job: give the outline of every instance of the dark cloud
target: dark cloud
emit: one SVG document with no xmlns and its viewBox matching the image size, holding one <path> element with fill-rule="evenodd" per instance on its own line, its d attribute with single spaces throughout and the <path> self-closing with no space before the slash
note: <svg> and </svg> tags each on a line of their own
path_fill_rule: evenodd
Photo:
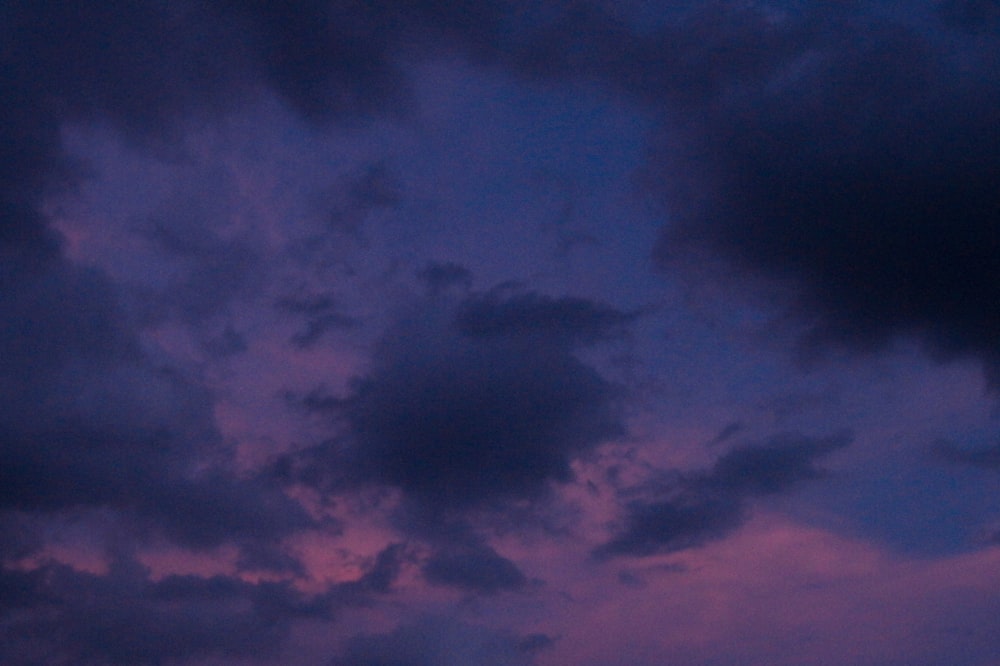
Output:
<svg viewBox="0 0 1000 666">
<path fill-rule="evenodd" d="M 672 10 L 665 7 L 659 12 L 662 19 L 657 26 L 634 26 L 624 17 L 615 16 L 600 3 L 570 3 L 549 11 L 549 18 L 528 34 L 521 45 L 508 55 L 508 63 L 528 74 L 546 79 L 568 79 L 597 80 L 643 103 L 651 103 L 661 110 L 668 103 L 671 111 L 696 109 L 739 86 L 752 85 L 767 78 L 773 69 L 802 51 L 815 28 L 808 19 L 760 4 L 714 1 Z"/>
<path fill-rule="evenodd" d="M 248 45 L 253 67 L 262 73 L 264 79 L 292 104 L 298 112 L 311 119 L 324 120 L 335 114 L 357 115 L 369 112 L 399 98 L 402 87 L 399 72 L 388 51 L 388 27 L 376 8 L 308 0 L 291 5 L 250 0 L 219 0 L 213 3 L 219 10 L 223 20 L 236 17 L 244 33 L 250 36 Z"/>
<path fill-rule="evenodd" d="M 644 497 L 627 503 L 624 527 L 618 535 L 595 551 L 595 555 L 601 558 L 617 556 L 645 556 L 688 549 L 728 535 L 745 522 L 748 500 L 785 492 L 803 481 L 819 478 L 825 473 L 814 465 L 817 459 L 850 443 L 850 435 L 838 435 L 825 438 L 811 438 L 795 434 L 778 435 L 759 445 L 735 448 L 719 458 L 709 471 L 697 474 L 676 476 L 640 490 Z"/>
<path fill-rule="evenodd" d="M 212 655 L 239 657 L 276 653 L 293 617 L 326 616 L 325 604 L 316 605 L 284 583 L 249 584 L 238 579 L 221 576 L 213 577 L 171 576 L 158 581 L 150 580 L 142 569 L 117 565 L 105 576 L 87 573 L 54 563 L 30 571 L 6 570 L 0 571 L 0 585 L 5 591 L 0 609 L 7 630 L 0 646 L 0 660 L 13 666 L 44 663 L 111 664 L 161 664 L 165 661 Z"/>
<path fill-rule="evenodd" d="M 360 75 L 370 65 L 369 48 L 382 48 L 367 40 L 354 41 L 347 55 L 313 53 L 332 30 L 350 27 L 334 20 L 309 26 L 323 3 L 279 9 L 228 4 L 136 2 L 115 6 L 13 1 L 0 8 L 0 33 L 4 46 L 0 77 L 6 94 L 0 120 L 0 317 L 5 323 L 0 338 L 0 510 L 29 524 L 68 510 L 111 510 L 142 534 L 153 534 L 195 549 L 230 542 L 242 544 L 247 561 L 267 562 L 261 544 L 312 524 L 300 506 L 263 480 L 235 477 L 227 463 L 218 463 L 222 442 L 213 425 L 213 396 L 197 380 L 183 376 L 140 338 L 144 309 L 134 312 L 103 273 L 75 265 L 61 257 L 61 240 L 41 211 L 46 198 L 86 177 L 85 165 L 75 164 L 64 155 L 61 133 L 68 124 L 94 124 L 118 133 L 135 145 L 173 156 L 173 140 L 188 117 L 220 117 L 261 92 L 256 83 L 269 81 L 302 109 L 313 111 L 322 103 L 334 114 L 352 89 L 370 100 L 381 96 L 372 86 L 380 77 Z M 212 174 L 167 203 L 172 207 L 154 220 L 150 238 L 186 271 L 153 306 L 198 322 L 211 317 L 253 281 L 260 259 L 247 244 L 221 239 L 211 231 L 219 210 L 212 202 L 232 191 L 224 175 Z M 303 63 L 316 55 L 315 68 L 338 62 L 320 78 L 328 94 L 310 103 L 302 91 Z M 380 201 L 377 174 L 372 173 L 355 195 Z M 335 322 L 328 317 L 312 322 L 304 343 Z M 248 16 L 254 27 L 245 32 L 233 15 Z M 239 349 L 242 343 L 230 336 L 226 349 Z"/>
<path fill-rule="evenodd" d="M 246 480 L 234 478 L 229 470 L 218 470 L 210 474 L 178 479 L 152 479 L 149 487 L 141 494 L 134 507 L 147 528 L 164 534 L 178 543 L 194 548 L 208 548 L 227 542 L 245 544 L 250 554 L 261 551 L 258 542 L 270 542 L 297 531 L 318 526 L 306 513 L 301 505 L 270 484 L 252 479 Z"/>
<path fill-rule="evenodd" d="M 13 2 L 4 4 L 5 77 L 19 94 L 4 113 L 17 115 L 25 108 L 34 108 L 37 123 L 76 120 L 109 120 L 134 138 L 166 128 L 178 112 L 202 109 L 233 100 L 225 95 L 242 86 L 234 68 L 240 66 L 239 51 L 235 35 L 223 22 L 206 20 L 206 15 L 191 8 L 185 11 L 164 3 L 137 2 L 122 6 L 96 5 L 66 5 L 58 2 Z M 39 155 L 37 147 L 26 152 Z"/>
<path fill-rule="evenodd" d="M 402 546 L 394 543 L 382 551 L 371 568 L 358 580 L 338 584 L 321 593 L 310 596 L 298 591 L 290 581 L 252 583 L 232 576 L 173 575 L 154 580 L 144 568 L 129 558 L 115 559 L 106 574 L 86 573 L 61 564 L 46 564 L 31 570 L 0 568 L 0 618 L 7 630 L 0 644 L 0 661 L 13 666 L 46 663 L 153 665 L 210 656 L 253 658 L 279 655 L 292 622 L 298 619 L 330 619 L 344 606 L 370 603 L 374 598 L 389 591 L 399 569 Z"/>
<path fill-rule="evenodd" d="M 543 633 L 534 633 L 526 636 L 521 639 L 518 644 L 518 648 L 523 651 L 529 653 L 533 653 L 549 649 L 555 645 L 557 639 Z"/>
<path fill-rule="evenodd" d="M 527 666 L 534 662 L 530 654 L 542 646 L 532 649 L 541 633 L 522 638 L 505 632 L 496 632 L 477 626 L 440 618 L 426 618 L 413 624 L 400 626 L 392 632 L 384 634 L 361 634 L 349 640 L 344 651 L 330 662 L 330 666 L 456 666 L 473 663 L 488 666 Z"/>
<path fill-rule="evenodd" d="M 185 480 L 201 449 L 218 442 L 211 425 L 210 398 L 203 390 L 147 357 L 117 292 L 103 274 L 67 263 L 59 254 L 59 240 L 39 211 L 43 198 L 80 175 L 63 155 L 59 133 L 64 122 L 108 121 L 131 136 L 167 131 L 167 119 L 200 96 L 199 106 L 230 87 L 215 80 L 222 75 L 220 59 L 203 59 L 199 23 L 186 14 L 167 16 L 163 6 L 143 2 L 121 7 L 14 2 L 5 4 L 2 11 L 4 61 L 0 75 L 9 93 L 0 115 L 4 138 L 0 152 L 0 200 L 3 267 L 0 271 L 0 316 L 6 323 L 0 336 L 4 353 L 0 365 L 0 454 L 3 478 L 0 507 L 30 512 L 58 510 L 75 506 L 112 507 L 139 512 L 146 520 L 170 514 L 169 503 L 151 503 L 146 492 L 181 503 L 186 494 L 197 492 L 211 500 L 211 491 L 188 479 L 176 493 L 166 491 L 173 481 Z M 223 494 L 233 495 L 238 484 L 230 481 Z M 226 39 L 205 41 L 223 49 Z"/>
<path fill-rule="evenodd" d="M 0 371 L 2 488 L 0 506 L 9 511 L 50 512 L 79 507 L 112 508 L 186 545 L 200 547 L 230 539 L 275 538 L 307 523 L 300 508 L 260 480 L 234 478 L 220 467 L 194 474 L 192 469 L 205 467 L 204 454 L 221 444 L 212 424 L 210 393 L 151 358 L 139 340 L 139 328 L 150 321 L 127 311 L 107 276 L 69 264 L 61 255 L 60 239 L 40 212 L 47 197 L 84 177 L 87 170 L 65 157 L 61 133 L 68 124 L 95 124 L 119 133 L 133 144 L 171 156 L 176 135 L 191 116 L 218 118 L 235 110 L 269 86 L 310 120 L 352 117 L 397 105 L 406 90 L 399 75 L 402 51 L 430 48 L 442 39 L 487 54 L 500 16 L 488 3 L 405 2 L 390 8 L 315 1 L 289 4 L 223 0 L 207 3 L 135 2 L 120 6 L 15 1 L 0 8 L 0 35 L 5 48 L 0 76 L 6 94 L 0 117 L 0 315 L 7 324 L 0 334 Z M 212 203 L 232 193 L 226 174 L 209 174 L 168 202 L 171 207 L 153 220 L 149 238 L 183 268 L 182 277 L 146 307 L 197 322 L 213 317 L 258 277 L 261 260 L 247 243 L 220 238 L 211 230 L 220 210 Z M 399 185 L 384 164 L 375 164 L 352 179 L 342 194 L 354 212 L 396 205 Z M 309 347 L 331 328 L 352 324 L 331 302 L 312 300 L 286 304 L 308 320 L 294 343 Z M 222 352 L 246 345 L 230 335 Z M 364 421 L 365 401 L 359 398 L 356 422 Z"/>
<path fill-rule="evenodd" d="M 672 218 L 656 255 L 664 265 L 697 248 L 720 254 L 742 270 L 793 284 L 817 339 L 870 348 L 900 334 L 918 335 L 940 354 L 976 356 L 1000 368 L 998 302 L 998 59 L 996 2 L 949 0 L 906 24 L 846 2 L 800 12 L 757 3 L 711 2 L 640 34 L 593 3 L 558 3 L 529 11 L 520 3 L 414 0 L 388 4 L 255 1 L 85 3 L 15 0 L 0 5 L 0 86 L 6 93 L 0 116 L 0 370 L 0 554 L 7 560 L 43 551 L 44 521 L 69 511 L 110 513 L 135 536 L 154 536 L 191 549 L 236 544 L 239 568 L 296 575 L 303 569 L 282 545 L 283 537 L 315 523 L 269 479 L 237 476 L 222 456 L 210 390 L 162 360 L 141 333 L 150 320 L 129 309 L 106 275 L 71 264 L 43 211 L 48 196 L 83 178 L 86 170 L 65 156 L 60 133 L 76 124 L 105 126 L 141 147 L 172 155 L 185 122 L 232 113 L 267 88 L 309 120 L 351 119 L 406 108 L 408 59 L 454 51 L 540 78 L 582 78 L 605 83 L 656 109 L 667 138 L 650 170 Z M 427 518 L 539 497 L 551 483 L 569 481 L 572 461 L 625 431 L 617 390 L 573 351 L 621 335 L 636 316 L 593 301 L 504 288 L 447 303 L 446 286 L 472 284 L 466 268 L 438 263 L 421 274 L 435 298 L 387 333 L 368 371 L 343 398 L 310 393 L 305 407 L 334 416 L 343 428 L 327 443 L 285 463 L 302 480 L 336 490 L 367 484 L 394 487 Z M 152 578 L 133 562 L 114 562 L 106 575 L 43 562 L 32 570 L 0 568 L 0 661 L 7 663 L 153 664 L 209 656 L 249 659 L 273 654 L 295 618 L 329 619 L 342 605 L 363 604 L 390 591 L 409 553 L 396 543 L 381 551 L 362 578 L 307 597 L 289 582 L 251 583 L 233 576 Z M 821 475 L 814 462 L 847 440 L 785 439 L 727 453 L 708 471 L 661 484 L 628 505 L 624 529 L 598 555 L 643 555 L 695 546 L 740 526 L 751 501 Z M 199 325 L 259 281 L 262 259 L 248 243 L 213 235 L 214 212 L 170 202 L 171 212 L 154 220 L 157 247 L 186 270 L 154 309 Z M 522 664 L 553 640 L 542 634 L 519 637 L 443 622 L 427 622 L 385 635 L 355 638 L 338 664 Z M 524 574 L 460 525 L 454 538 L 437 537 L 422 573 L 430 581 L 482 593 L 524 588 Z M 370 212 L 399 205 L 401 187 L 383 165 L 375 165 L 338 190 L 331 222 L 355 231 Z M 352 324 L 331 300 L 307 298 L 287 305 L 305 324 L 292 343 L 308 348 L 334 328 Z M 944 457 L 994 470 L 996 449 L 945 450 Z M 230 334 L 218 354 L 246 347 Z M 212 200 L 216 180 L 189 198 Z"/>
<path fill-rule="evenodd" d="M 372 566 L 357 582 L 342 584 L 341 589 L 350 590 L 357 594 L 374 593 L 384 594 L 390 592 L 393 585 L 398 577 L 403 564 L 408 556 L 405 544 L 395 543 L 387 546 L 378 553 Z"/>
<path fill-rule="evenodd" d="M 211 415 L 211 394 L 167 365 L 160 365 L 144 354 L 128 315 L 118 305 L 115 292 L 101 274 L 53 260 L 19 272 L 0 295 L 0 317 L 10 323 L 0 334 L 0 344 L 7 351 L 0 362 L 0 495 L 0 510 L 47 513 L 76 508 L 111 508 L 137 521 L 139 526 L 191 546 L 210 547 L 229 539 L 272 538 L 310 524 L 301 508 L 278 489 L 251 479 L 239 479 L 207 463 L 211 450 L 221 445 Z"/>
<path fill-rule="evenodd" d="M 1000 134 L 996 130 L 1000 86 L 992 73 L 1000 62 L 1000 42 L 993 33 L 973 42 L 952 37 L 945 26 L 928 17 L 921 26 L 843 6 L 825 20 L 784 20 L 775 25 L 797 44 L 753 78 L 740 77 L 737 87 L 715 94 L 689 111 L 676 112 L 659 158 L 658 185 L 671 219 L 656 254 L 664 265 L 682 265 L 700 249 L 718 253 L 738 269 L 791 285 L 797 290 L 796 309 L 811 326 L 810 345 L 833 342 L 861 349 L 876 348 L 897 336 L 916 336 L 943 356 L 974 356 L 984 360 L 994 382 L 1000 358 L 1000 318 L 992 305 L 1000 296 L 1000 238 L 995 231 L 1000 214 Z M 735 49 L 727 62 L 746 60 Z M 946 3 L 971 11 L 974 3 Z"/>
<path fill-rule="evenodd" d="M 735 448 L 718 459 L 701 483 L 724 492 L 747 496 L 763 496 L 783 492 L 799 482 L 823 477 L 825 473 L 814 466 L 815 459 L 850 444 L 851 435 L 840 434 L 824 438 L 812 438 L 793 433 L 775 435 L 761 445 Z"/>
<path fill-rule="evenodd" d="M 457 326 L 463 334 L 473 338 L 539 338 L 544 341 L 570 344 L 578 342 L 589 343 L 622 336 L 625 326 L 635 319 L 635 315 L 626 313 L 607 305 L 582 298 L 568 297 L 554 298 L 534 292 L 514 291 L 501 287 L 480 296 L 472 296 L 461 305 L 456 316 Z"/>
<path fill-rule="evenodd" d="M 426 579 L 432 583 L 455 587 L 466 591 L 491 594 L 506 590 L 519 590 L 524 588 L 528 580 L 515 564 L 485 544 L 477 543 L 465 546 L 453 546 L 436 552 L 424 563 L 422 571 Z"/>
<path fill-rule="evenodd" d="M 595 550 L 595 555 L 600 558 L 619 556 L 646 556 L 688 549 L 728 535 L 743 523 L 745 508 L 740 497 L 723 494 L 717 495 L 699 490 L 684 492 L 669 500 L 649 502 L 632 502 L 626 506 L 627 515 L 624 530 L 610 541 Z"/>
<path fill-rule="evenodd" d="M 607 320 L 618 325 L 626 316 L 602 305 L 575 299 L 556 299 L 530 294 L 472 296 L 453 306 L 434 301 L 414 311 L 387 334 L 375 354 L 372 369 L 336 407 L 348 429 L 341 438 L 306 453 L 299 462 L 305 474 L 337 483 L 371 482 L 400 488 L 410 500 L 433 510 L 461 509 L 540 494 L 549 481 L 567 481 L 571 478 L 570 461 L 601 442 L 624 433 L 616 388 L 573 355 L 570 343 L 605 333 Z"/>
<path fill-rule="evenodd" d="M 211 548 L 226 542 L 248 543 L 276 538 L 315 525 L 299 504 L 268 483 L 233 478 L 229 472 L 219 469 L 206 474 L 183 474 L 177 467 L 190 452 L 166 435 L 160 437 L 135 433 L 125 436 L 70 425 L 65 429 L 39 429 L 15 432 L 4 429 L 2 486 L 0 509 L 47 514 L 78 508 L 112 509 L 119 512 L 122 519 L 142 533 L 168 537 L 171 541 L 193 548 Z"/>
<path fill-rule="evenodd" d="M 10 377 L 10 382 L 17 380 L 27 384 L 52 376 L 57 370 L 73 360 L 97 363 L 115 361 L 122 357 L 127 362 L 137 356 L 137 348 L 124 316 L 117 304 L 114 290 L 102 275 L 94 271 L 69 266 L 53 258 L 21 257 L 0 266 L 0 279 L 4 287 L 0 297 L 0 313 L 6 323 L 0 334 L 0 341 L 5 351 L 0 363 L 0 372 Z M 12 382 L 3 387 L 13 392 Z"/>
</svg>

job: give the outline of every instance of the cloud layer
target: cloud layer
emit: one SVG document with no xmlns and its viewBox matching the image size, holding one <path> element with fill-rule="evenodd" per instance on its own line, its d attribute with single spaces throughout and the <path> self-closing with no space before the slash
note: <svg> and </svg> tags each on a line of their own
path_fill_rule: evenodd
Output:
<svg viewBox="0 0 1000 666">
<path fill-rule="evenodd" d="M 846 3 L 790 2 L 627 3 L 409 0 L 375 5 L 334 0 L 87 3 L 11 0 L 0 13 L 0 483 L 0 662 L 26 664 L 397 664 L 776 663 L 993 663 L 998 520 L 996 387 L 1000 386 L 1000 5 L 991 0 Z M 864 353 L 829 357 L 803 374 L 795 358 L 834 348 Z M 916 541 L 947 545 L 929 554 L 890 538 L 902 528 Z M 768 626 L 732 614 L 749 603 Z M 986 370 L 987 397 L 965 361 Z"/>
</svg>

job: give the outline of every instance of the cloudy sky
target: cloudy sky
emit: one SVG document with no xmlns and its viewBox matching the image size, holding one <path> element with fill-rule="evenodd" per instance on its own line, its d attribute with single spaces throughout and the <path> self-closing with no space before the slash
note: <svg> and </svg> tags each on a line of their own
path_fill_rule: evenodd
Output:
<svg viewBox="0 0 1000 666">
<path fill-rule="evenodd" d="M 0 4 L 0 662 L 12 665 L 296 666 L 549 666 L 807 664 L 998 666 L 1000 645 L 1000 5 L 994 0 L 751 1 L 399 0 L 395 2 L 214 0 L 8 1 Z"/>
</svg>

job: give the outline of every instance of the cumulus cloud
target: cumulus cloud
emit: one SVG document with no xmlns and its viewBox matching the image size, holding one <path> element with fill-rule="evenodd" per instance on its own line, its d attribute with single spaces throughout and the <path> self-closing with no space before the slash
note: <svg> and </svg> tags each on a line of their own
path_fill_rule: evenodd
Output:
<svg viewBox="0 0 1000 666">
<path fill-rule="evenodd" d="M 845 434 L 821 438 L 812 438 L 790 433 L 775 436 L 759 445 L 734 448 L 719 458 L 709 470 L 694 474 L 678 474 L 664 481 L 655 481 L 648 487 L 637 489 L 641 497 L 627 503 L 624 524 L 618 534 L 595 550 L 595 555 L 601 558 L 617 556 L 646 556 L 689 549 L 728 535 L 744 523 L 749 500 L 785 492 L 802 482 L 822 477 L 825 473 L 814 465 L 817 459 L 848 444 L 851 438 Z"/>
<path fill-rule="evenodd" d="M 472 295 L 456 303 L 430 302 L 411 313 L 387 333 L 375 354 L 371 371 L 356 381 L 350 395 L 330 405 L 347 429 L 341 438 L 306 452 L 297 463 L 305 474 L 336 484 L 365 482 L 397 487 L 410 499 L 433 511 L 462 510 L 512 499 L 538 497 L 548 483 L 571 480 L 570 462 L 597 444 L 625 433 L 616 388 L 572 353 L 576 343 L 609 334 L 628 317 L 612 308 L 580 299 L 557 299 L 521 292 L 510 295 Z"/>
</svg>

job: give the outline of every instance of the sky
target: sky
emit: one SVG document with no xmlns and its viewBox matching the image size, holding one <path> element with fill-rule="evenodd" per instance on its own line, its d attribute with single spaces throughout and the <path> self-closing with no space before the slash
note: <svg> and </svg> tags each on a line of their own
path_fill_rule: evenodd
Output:
<svg viewBox="0 0 1000 666">
<path fill-rule="evenodd" d="M 1000 665 L 1000 5 L 995 0 L 825 1 L 399 0 L 395 2 L 214 0 L 8 1 L 0 4 L 0 644 L 3 664 L 110 666 L 389 666 Z"/>
</svg>

